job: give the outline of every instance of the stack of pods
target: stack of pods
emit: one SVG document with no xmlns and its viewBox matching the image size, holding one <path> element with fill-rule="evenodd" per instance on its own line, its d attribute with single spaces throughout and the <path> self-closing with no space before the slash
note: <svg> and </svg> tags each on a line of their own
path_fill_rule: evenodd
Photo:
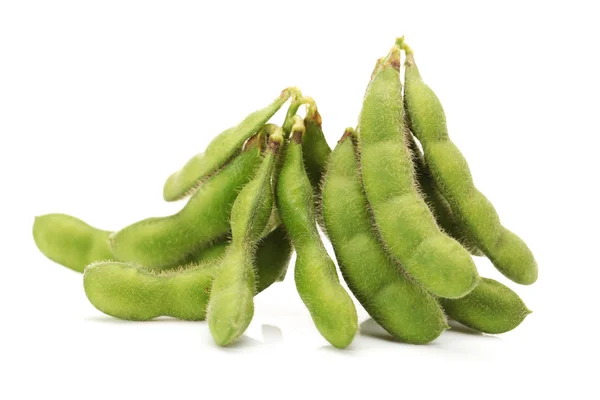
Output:
<svg viewBox="0 0 600 400">
<path fill-rule="evenodd" d="M 422 80 L 412 50 L 401 37 L 386 56 L 378 60 L 366 91 L 357 129 L 347 128 L 332 152 L 325 139 L 316 103 L 296 88 L 286 88 L 275 101 L 214 138 L 204 151 L 191 159 L 164 183 L 163 196 L 168 202 L 188 198 L 186 205 L 173 216 L 146 219 L 114 232 L 97 229 L 66 214 L 50 214 L 35 218 L 33 233 L 38 248 L 50 259 L 83 274 L 84 289 L 89 300 L 98 310 L 117 318 L 143 321 L 165 316 L 188 320 L 206 320 L 216 344 L 226 347 L 239 339 L 254 318 L 254 296 L 285 277 L 292 253 L 296 253 L 294 272 L 296 288 L 320 334 L 337 349 L 349 346 L 359 330 L 355 304 L 338 277 L 335 261 L 328 254 L 317 226 L 321 225 L 334 250 L 339 270 L 353 295 L 375 321 L 393 337 L 406 343 L 421 344 L 433 341 L 448 328 L 448 317 L 483 333 L 500 334 L 516 328 L 530 312 L 516 293 L 498 281 L 480 277 L 471 256 L 486 256 L 503 275 L 514 282 L 527 285 L 537 281 L 537 265 L 529 248 L 519 237 L 501 225 L 496 209 L 474 185 L 466 159 L 448 137 L 444 112 L 438 97 Z M 290 104 L 282 126 L 268 122 L 289 99 Z M 304 118 L 297 114 L 303 105 L 307 109 Z M 404 86 L 400 73 L 404 53 Z"/>
</svg>

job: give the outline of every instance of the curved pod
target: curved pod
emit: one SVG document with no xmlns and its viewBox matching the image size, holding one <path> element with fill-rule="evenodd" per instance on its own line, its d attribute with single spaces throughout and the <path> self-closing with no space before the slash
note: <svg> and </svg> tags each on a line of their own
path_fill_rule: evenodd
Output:
<svg viewBox="0 0 600 400">
<path fill-rule="evenodd" d="M 474 288 L 479 279 L 474 263 L 469 254 L 459 243 L 441 231 L 427 205 L 417 190 L 411 154 L 406 142 L 399 70 L 400 62 L 398 46 L 394 47 L 373 76 L 366 92 L 359 121 L 359 141 L 360 161 L 364 188 L 379 234 L 387 249 L 413 278 L 433 294 L 440 297 L 457 298 L 464 296 Z"/>
<path fill-rule="evenodd" d="M 351 138 L 352 132 L 348 130 L 333 152 L 323 184 L 323 216 L 327 232 L 333 246 L 341 270 L 345 280 L 355 296 L 375 321 L 394 337 L 408 343 L 421 344 L 427 343 L 437 338 L 447 327 L 445 316 L 435 299 L 423 288 L 409 279 L 386 253 L 380 244 L 371 222 L 366 199 L 364 195 L 354 147 Z"/>
</svg>

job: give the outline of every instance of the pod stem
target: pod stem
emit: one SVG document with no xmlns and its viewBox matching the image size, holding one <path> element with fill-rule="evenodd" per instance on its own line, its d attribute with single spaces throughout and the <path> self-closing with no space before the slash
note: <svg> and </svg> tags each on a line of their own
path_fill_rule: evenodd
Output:
<svg viewBox="0 0 600 400">
<path fill-rule="evenodd" d="M 301 90 L 297 87 L 292 86 L 285 88 L 281 93 L 279 97 L 285 101 L 287 101 L 290 97 L 294 99 L 298 97 L 302 97 Z"/>
<path fill-rule="evenodd" d="M 313 98 L 307 96 L 304 97 L 306 108 L 306 114 L 305 119 L 313 121 L 319 128 L 322 124 L 322 119 L 315 101 Z"/>
<path fill-rule="evenodd" d="M 292 129 L 294 122 L 294 117 L 301 105 L 305 104 L 305 99 L 299 89 L 295 88 L 296 90 L 292 96 L 292 101 L 287 111 L 285 119 L 282 127 L 283 129 L 283 133 L 284 137 L 288 137 Z"/>
<path fill-rule="evenodd" d="M 404 37 L 401 37 L 396 40 L 396 45 L 400 47 L 404 52 L 406 56 L 405 65 L 410 66 L 415 64 L 414 59 L 414 52 L 412 48 L 405 42 Z"/>
<path fill-rule="evenodd" d="M 272 133 L 270 133 L 268 140 L 268 149 L 271 151 L 275 152 L 275 153 L 279 151 L 279 149 L 283 143 L 284 139 L 283 132 L 281 127 L 276 127 Z"/>
<path fill-rule="evenodd" d="M 301 143 L 303 134 L 304 134 L 306 130 L 305 125 L 303 120 L 300 116 L 296 115 L 295 115 L 293 119 L 292 134 L 292 139 L 296 141 L 296 143 Z"/>
</svg>

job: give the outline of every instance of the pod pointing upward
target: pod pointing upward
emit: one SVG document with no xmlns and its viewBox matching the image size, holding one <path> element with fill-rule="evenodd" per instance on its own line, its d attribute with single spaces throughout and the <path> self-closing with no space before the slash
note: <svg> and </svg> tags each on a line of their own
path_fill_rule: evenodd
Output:
<svg viewBox="0 0 600 400">
<path fill-rule="evenodd" d="M 424 82 L 416 65 L 412 49 L 399 39 L 406 53 L 405 91 L 404 100 L 411 129 L 423 146 L 426 162 L 430 169 L 436 185 L 449 203 L 453 212 L 460 224 L 464 228 L 480 250 L 490 259 L 496 268 L 508 278 L 520 284 L 532 284 L 537 280 L 538 274 L 537 264 L 532 253 L 526 244 L 515 234 L 504 227 L 501 223 L 497 212 L 489 200 L 475 187 L 467 161 L 448 135 L 444 110 L 436 94 Z"/>
<path fill-rule="evenodd" d="M 399 71 L 400 65 L 400 48 L 395 45 L 375 72 L 366 92 L 359 120 L 358 141 L 364 190 L 379 234 L 388 251 L 416 281 L 436 296 L 447 298 L 458 298 L 467 294 L 475 287 L 479 278 L 473 261 L 468 253 L 459 243 L 442 232 L 438 226 L 433 215 L 417 189 L 412 158 L 405 136 L 402 90 Z"/>
</svg>

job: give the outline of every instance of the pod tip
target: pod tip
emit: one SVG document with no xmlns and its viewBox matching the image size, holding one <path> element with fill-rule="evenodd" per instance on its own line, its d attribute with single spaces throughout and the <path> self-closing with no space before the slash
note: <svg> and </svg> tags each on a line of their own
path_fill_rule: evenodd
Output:
<svg viewBox="0 0 600 400">
<path fill-rule="evenodd" d="M 401 50 L 399 46 L 395 44 L 391 49 L 384 61 L 384 66 L 388 65 L 399 71 L 400 67 L 400 54 Z"/>
<path fill-rule="evenodd" d="M 404 40 L 404 36 L 402 36 L 397 38 L 395 44 L 402 49 L 405 44 Z"/>
<path fill-rule="evenodd" d="M 342 143 L 343 142 L 348 138 L 349 138 L 353 137 L 356 133 L 355 129 L 351 127 L 349 127 L 345 129 L 344 133 L 338 142 L 338 143 Z"/>
</svg>

